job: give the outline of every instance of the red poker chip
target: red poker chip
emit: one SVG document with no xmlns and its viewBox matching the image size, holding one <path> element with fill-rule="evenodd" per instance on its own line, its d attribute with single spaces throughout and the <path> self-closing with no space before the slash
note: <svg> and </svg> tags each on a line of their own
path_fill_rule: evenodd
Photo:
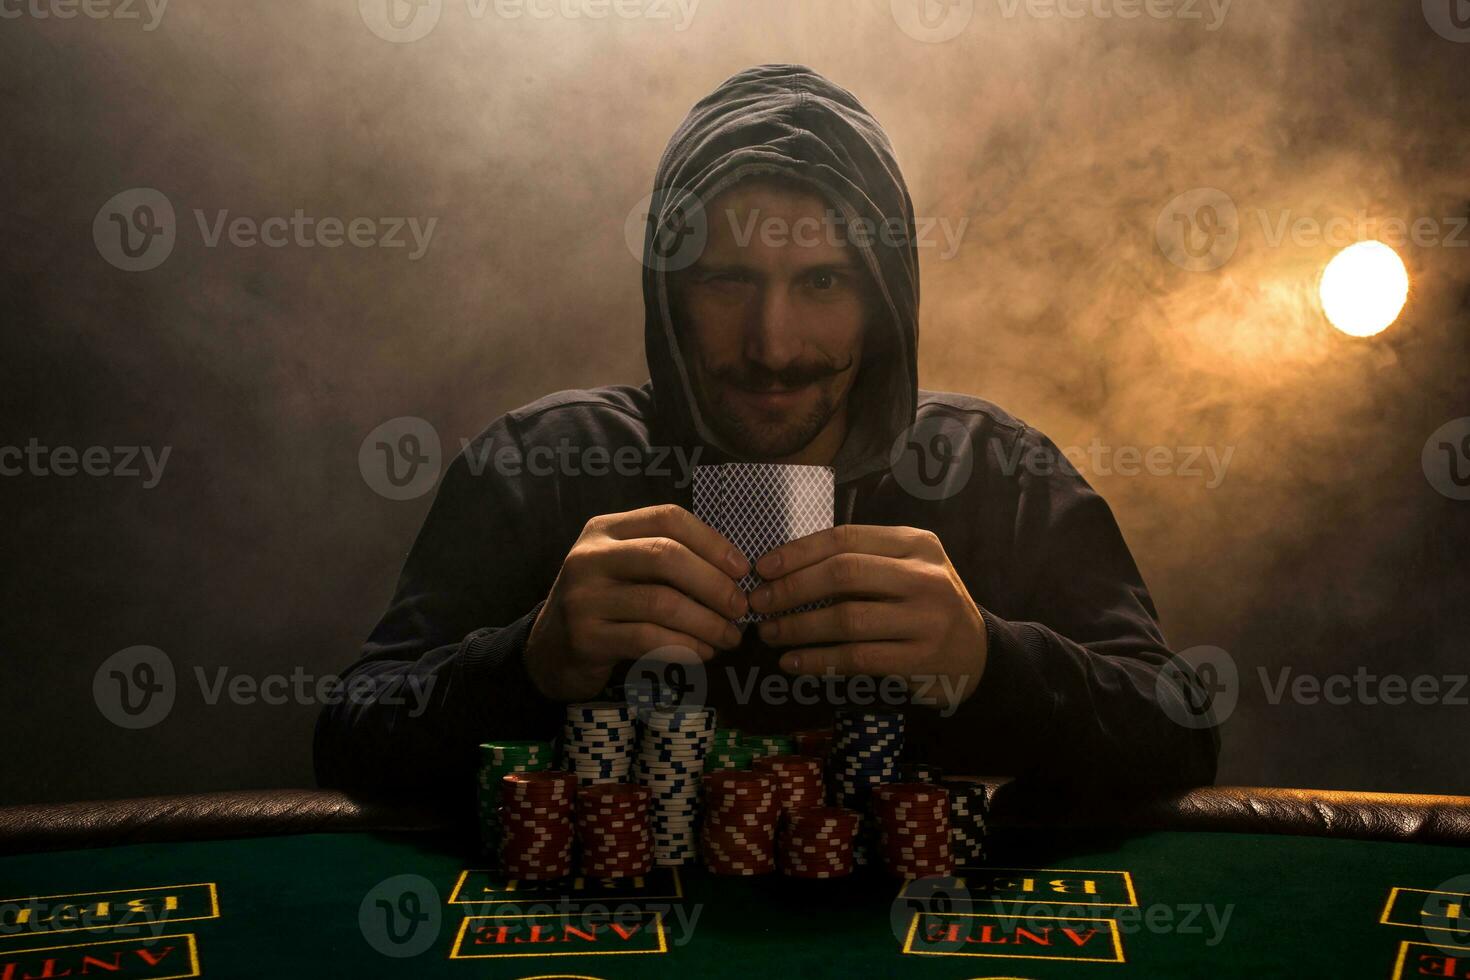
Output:
<svg viewBox="0 0 1470 980">
<path fill-rule="evenodd" d="M 631 842 L 652 840 L 652 834 L 646 831 L 628 831 L 615 833 L 587 833 L 579 834 L 577 839 L 585 845 L 602 844 L 619 844 Z"/>
<path fill-rule="evenodd" d="M 745 846 L 769 849 L 775 845 L 776 839 L 769 835 L 756 834 L 748 835 L 741 835 L 719 832 L 713 832 L 701 835 L 701 840 L 719 846 L 736 847 Z"/>
<path fill-rule="evenodd" d="M 816 821 L 850 823 L 854 825 L 859 821 L 861 815 L 855 811 L 837 807 L 824 806 L 801 811 L 801 814 L 793 814 L 790 819 L 794 822 L 801 822 Z"/>
<path fill-rule="evenodd" d="M 882 816 L 879 821 L 881 826 L 898 828 L 910 826 L 937 825 L 948 825 L 948 820 L 944 816 L 929 814 L 892 814 Z"/>
<path fill-rule="evenodd" d="M 716 863 L 710 863 L 706 865 L 713 874 L 725 876 L 756 876 L 770 874 L 775 870 L 774 866 L 768 865 L 737 866 L 733 865 Z"/>
<path fill-rule="evenodd" d="M 873 793 L 876 802 L 880 804 L 896 801 L 927 803 L 947 803 L 949 799 L 949 792 L 942 787 L 925 783 L 886 783 L 874 788 Z"/>
<path fill-rule="evenodd" d="M 946 816 L 949 812 L 947 804 L 916 803 L 912 804 L 886 805 L 880 804 L 873 809 L 881 816 L 903 816 L 917 814 L 932 814 L 938 816 Z"/>
<path fill-rule="evenodd" d="M 820 843 L 782 843 L 781 848 L 787 854 L 842 854 L 853 851 L 853 846 L 843 840 L 836 840 L 836 842 Z"/>
<path fill-rule="evenodd" d="M 948 825 L 930 823 L 916 824 L 893 825 L 882 827 L 881 832 L 891 836 L 903 837 L 939 833 L 949 833 Z"/>
<path fill-rule="evenodd" d="M 846 861 L 820 862 L 810 863 L 782 862 L 781 866 L 783 871 L 808 872 L 815 872 L 824 871 L 829 872 L 850 871 L 854 864 L 850 859 Z"/>
<path fill-rule="evenodd" d="M 782 834 L 781 839 L 789 843 L 798 844 L 806 843 L 813 844 L 823 844 L 846 843 L 851 842 L 856 836 L 854 832 L 838 830 L 828 833 L 820 833 Z"/>
<path fill-rule="evenodd" d="M 778 794 L 771 792 L 756 794 L 738 794 L 730 795 L 710 793 L 706 795 L 707 804 L 711 807 L 720 807 L 743 808 L 769 806 L 775 806 L 778 802 Z"/>
<path fill-rule="evenodd" d="M 598 829 L 647 826 L 651 823 L 648 814 L 635 814 L 626 816 L 589 818 L 576 821 L 576 825 Z"/>
<path fill-rule="evenodd" d="M 704 836 L 714 840 L 764 840 L 768 841 L 777 839 L 775 835 L 762 827 L 745 827 L 741 829 L 737 827 L 707 827 L 703 830 Z"/>
<path fill-rule="evenodd" d="M 828 836 L 837 835 L 854 835 L 857 831 L 857 824 L 842 824 L 836 823 L 826 824 L 818 823 L 796 824 L 786 821 L 780 832 L 799 837 L 812 837 L 822 835 Z"/>
<path fill-rule="evenodd" d="M 647 822 L 650 818 L 650 813 L 646 811 L 627 811 L 615 813 L 579 814 L 575 822 L 579 824 L 595 825 L 603 825 L 630 822 Z"/>
<path fill-rule="evenodd" d="M 653 858 L 655 851 L 650 847 L 628 847 L 622 848 L 603 849 L 595 851 L 585 851 L 582 856 L 584 862 L 590 865 L 636 863 Z"/>
<path fill-rule="evenodd" d="M 652 842 L 652 836 L 647 833 L 627 833 L 612 835 L 582 835 L 580 839 L 587 846 L 613 846 L 633 843 Z"/>
<path fill-rule="evenodd" d="M 650 862 L 640 864 L 624 866 L 592 867 L 585 868 L 583 873 L 591 877 L 604 878 L 621 878 L 645 875 L 650 873 L 654 864 Z"/>
<path fill-rule="evenodd" d="M 725 854 L 758 854 L 764 856 L 774 856 L 776 852 L 775 842 L 757 841 L 725 840 L 701 838 L 700 843 L 701 849 L 710 852 Z"/>
<path fill-rule="evenodd" d="M 505 846 L 520 849 L 544 849 L 550 847 L 563 847 L 570 846 L 574 838 L 570 836 L 546 836 L 505 834 L 500 838 Z"/>
<path fill-rule="evenodd" d="M 648 787 L 631 783 L 598 783 L 585 785 L 579 788 L 577 798 L 580 803 L 590 806 L 601 806 L 613 804 L 647 804 L 652 798 L 652 792 Z"/>
<path fill-rule="evenodd" d="M 948 816 L 948 806 L 924 803 L 920 804 L 893 806 L 875 806 L 875 811 L 880 817 L 887 816 L 903 817 L 917 815 L 933 815 L 937 817 Z"/>
</svg>

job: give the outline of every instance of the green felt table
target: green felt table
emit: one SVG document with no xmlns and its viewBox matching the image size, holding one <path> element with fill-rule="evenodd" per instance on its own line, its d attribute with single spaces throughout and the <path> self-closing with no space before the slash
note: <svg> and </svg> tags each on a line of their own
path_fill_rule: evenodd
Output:
<svg viewBox="0 0 1470 980">
<path fill-rule="evenodd" d="M 118 846 L 0 858 L 4 929 L 0 936 L 0 980 L 49 980 L 54 977 L 171 977 L 386 976 L 507 978 L 810 977 L 1253 977 L 1470 977 L 1464 910 L 1451 892 L 1470 889 L 1470 852 L 1454 847 L 1294 836 L 1217 833 L 1014 830 L 994 837 L 990 863 L 947 880 L 906 883 L 874 873 L 830 881 L 716 878 L 694 866 L 632 882 L 514 883 L 485 872 L 447 837 L 332 833 Z"/>
</svg>

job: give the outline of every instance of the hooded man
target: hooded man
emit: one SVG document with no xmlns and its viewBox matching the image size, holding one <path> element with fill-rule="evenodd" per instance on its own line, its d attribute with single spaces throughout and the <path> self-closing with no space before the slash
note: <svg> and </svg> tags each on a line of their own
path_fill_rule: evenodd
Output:
<svg viewBox="0 0 1470 980">
<path fill-rule="evenodd" d="M 467 797 L 483 740 L 553 738 L 569 703 L 595 698 L 627 662 L 676 649 L 697 660 L 722 724 L 765 733 L 830 724 L 833 711 L 881 690 L 906 697 L 907 741 L 915 757 L 965 773 L 1039 778 L 1065 784 L 1151 789 L 1211 783 L 1219 745 L 1213 727 L 1196 722 L 1204 697 L 1195 674 L 1170 659 L 1152 601 L 1108 507 L 1043 435 L 986 401 L 917 389 L 919 268 L 912 203 L 883 129 L 853 95 L 804 66 L 762 65 L 735 75 L 694 106 L 666 148 L 656 176 L 642 263 L 648 384 L 558 392 L 501 417 L 448 468 L 388 609 L 345 678 L 348 697 L 321 713 L 314 750 L 320 783 L 350 789 Z M 746 597 L 737 584 L 749 567 L 731 543 L 690 514 L 692 492 L 682 462 L 750 461 L 831 466 L 836 476 L 835 527 L 783 545 L 755 565 L 765 584 Z M 731 623 L 746 613 L 776 614 L 812 604 L 742 631 Z M 584 465 L 544 466 L 554 456 Z"/>
</svg>

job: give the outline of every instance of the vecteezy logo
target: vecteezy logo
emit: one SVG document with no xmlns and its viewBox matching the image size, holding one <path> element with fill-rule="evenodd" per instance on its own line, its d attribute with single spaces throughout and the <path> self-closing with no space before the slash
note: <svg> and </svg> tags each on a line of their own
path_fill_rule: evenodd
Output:
<svg viewBox="0 0 1470 980">
<path fill-rule="evenodd" d="M 359 0 L 359 11 L 364 24 L 378 37 L 394 43 L 408 43 L 422 38 L 432 31 L 439 21 L 442 11 L 442 0 Z"/>
<path fill-rule="evenodd" d="M 364 440 L 359 449 L 359 467 L 365 482 L 373 491 L 390 500 L 410 500 L 423 495 L 433 487 L 440 475 L 441 447 L 438 433 L 430 423 L 419 417 L 404 416 L 392 419 L 378 426 Z"/>
<path fill-rule="evenodd" d="M 646 260 L 648 268 L 664 272 L 678 271 L 689 267 L 702 255 L 708 239 L 708 218 L 699 196 L 676 189 L 662 189 L 644 197 L 626 216 L 624 230 L 625 243 L 631 254 L 641 262 L 645 262 L 645 243 L 648 248 Z"/>
<path fill-rule="evenodd" d="M 925 43 L 941 43 L 952 39 L 965 30 L 974 15 L 974 0 L 890 0 L 891 15 L 902 31 L 911 38 Z"/>
<path fill-rule="evenodd" d="M 152 727 L 165 719 L 171 711 L 176 697 L 175 671 L 171 659 L 160 649 L 149 646 L 135 646 L 115 652 L 102 663 L 94 674 L 93 685 L 94 701 L 102 715 L 120 728 L 135 730 Z"/>
<path fill-rule="evenodd" d="M 1220 267 L 1232 257 L 1239 241 L 1238 212 L 1232 199 L 1224 192 L 1215 188 L 1203 187 L 1180 194 L 1168 202 L 1158 215 L 1155 229 L 1157 242 L 1162 252 L 1172 263 L 1191 271 L 1209 271 Z"/>
<path fill-rule="evenodd" d="M 1448 956 L 1462 955 L 1466 944 L 1470 942 L 1470 875 L 1459 875 L 1439 883 L 1434 889 L 1415 893 L 1419 899 L 1418 920 L 1421 924 L 1425 938 Z"/>
<path fill-rule="evenodd" d="M 1231 655 L 1222 648 L 1211 646 L 1196 646 L 1180 652 L 1161 667 L 1156 683 L 1156 697 L 1166 714 L 1177 724 L 1190 729 L 1210 728 L 1222 724 L 1234 713 L 1239 694 L 1238 669 Z"/>
<path fill-rule="evenodd" d="M 890 928 L 900 947 L 904 945 L 914 925 L 915 919 L 922 915 L 944 915 L 956 912 L 964 913 L 972 910 L 973 900 L 961 873 L 954 876 L 927 876 L 910 879 L 890 905 Z"/>
<path fill-rule="evenodd" d="M 359 909 L 359 927 L 364 938 L 373 949 L 386 956 L 400 958 L 418 956 L 430 948 L 439 936 L 441 924 L 440 896 L 432 882 L 420 875 L 402 874 L 381 881 L 365 895 Z"/>
<path fill-rule="evenodd" d="M 927 416 L 904 430 L 893 443 L 890 452 L 890 467 L 895 480 L 914 497 L 925 500 L 945 499 L 959 493 L 967 484 L 973 472 L 974 464 L 971 439 L 965 426 L 957 420 L 946 416 Z"/>
<path fill-rule="evenodd" d="M 1432 433 L 1424 445 L 1421 456 L 1421 467 L 1432 488 L 1447 498 L 1457 500 L 1470 500 L 1470 417 L 1462 417 L 1446 423 Z"/>
<path fill-rule="evenodd" d="M 679 646 L 664 646 L 648 652 L 630 665 L 623 683 L 625 699 L 642 718 L 648 710 L 658 707 L 702 707 L 706 702 L 708 691 L 707 670 L 704 663 L 692 649 Z"/>
<path fill-rule="evenodd" d="M 173 207 L 167 197 L 153 188 L 133 188 L 116 194 L 101 207 L 94 218 L 93 227 L 94 243 L 102 257 L 112 265 L 125 271 L 136 272 L 151 270 L 164 262 L 170 255 L 176 239 L 176 221 Z"/>
<path fill-rule="evenodd" d="M 1470 43 L 1470 0 L 1422 0 L 1423 13 L 1427 22 L 1434 31 L 1442 37 L 1455 43 Z"/>
</svg>

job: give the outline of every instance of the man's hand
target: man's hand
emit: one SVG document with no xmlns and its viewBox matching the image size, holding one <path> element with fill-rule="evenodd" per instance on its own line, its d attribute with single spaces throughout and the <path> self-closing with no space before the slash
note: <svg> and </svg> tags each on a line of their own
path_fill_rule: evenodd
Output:
<svg viewBox="0 0 1470 980">
<path fill-rule="evenodd" d="M 747 611 L 746 599 L 736 583 L 748 570 L 748 561 L 728 540 L 678 505 L 662 505 L 590 519 L 569 553 L 530 634 L 524 660 L 532 680 L 543 694 L 555 700 L 574 701 L 594 697 L 607 683 L 617 662 L 637 659 L 666 647 L 682 648 L 692 653 L 667 652 L 668 659 L 711 659 L 717 650 L 737 647 L 742 635 L 732 622 Z"/>
<path fill-rule="evenodd" d="M 765 583 L 751 594 L 751 608 L 758 613 L 778 612 L 821 600 L 831 600 L 833 605 L 761 622 L 760 635 L 770 645 L 793 648 L 781 657 L 780 666 L 789 673 L 891 676 L 905 677 L 911 690 L 937 692 L 938 708 L 953 708 L 973 694 L 985 669 L 988 653 L 986 628 L 980 612 L 933 532 L 905 527 L 841 525 L 791 541 L 765 555 L 755 565 Z"/>
</svg>

